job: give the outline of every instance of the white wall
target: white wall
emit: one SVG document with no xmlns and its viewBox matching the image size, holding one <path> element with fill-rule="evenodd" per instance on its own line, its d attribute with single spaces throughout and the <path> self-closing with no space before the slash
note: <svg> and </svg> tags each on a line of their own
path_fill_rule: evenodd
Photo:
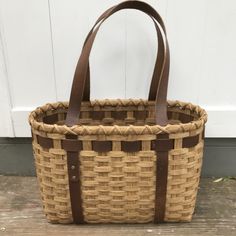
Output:
<svg viewBox="0 0 236 236">
<path fill-rule="evenodd" d="M 86 35 L 99 15 L 110 6 L 122 1 L 118 0 L 80 0 L 0 0 L 0 105 L 1 109 L 0 122 L 0 136 L 17 137 L 26 137 L 31 135 L 27 120 L 28 113 L 37 106 L 50 102 L 61 100 L 68 100 L 74 69 L 84 40 Z M 171 53 L 171 66 L 168 98 L 177 99 L 199 104 L 209 112 L 209 120 L 207 126 L 207 137 L 236 137 L 236 42 L 236 0 L 224 0 L 146 0 L 156 8 L 163 17 L 166 24 Z M 92 98 L 112 98 L 147 97 L 149 83 L 156 53 L 156 38 L 153 24 L 148 17 L 139 12 L 127 10 L 117 13 L 104 24 L 96 39 L 91 58 Z"/>
</svg>

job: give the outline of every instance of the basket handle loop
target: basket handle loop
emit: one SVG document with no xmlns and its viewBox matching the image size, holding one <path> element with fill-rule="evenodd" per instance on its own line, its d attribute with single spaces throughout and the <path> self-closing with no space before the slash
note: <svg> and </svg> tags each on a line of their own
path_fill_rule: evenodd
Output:
<svg viewBox="0 0 236 236">
<path fill-rule="evenodd" d="M 68 111 L 66 119 L 66 126 L 72 126 L 77 124 L 81 106 L 87 73 L 89 62 L 89 56 L 94 40 L 99 29 L 102 23 L 111 15 L 120 10 L 125 9 L 136 9 L 142 11 L 152 17 L 153 21 L 157 25 L 154 19 L 156 19 L 160 25 L 164 25 L 162 20 L 158 13 L 151 6 L 146 3 L 139 1 L 125 1 L 112 8 L 108 12 L 107 16 L 104 18 L 102 20 L 96 28 L 91 34 L 88 38 L 82 50 L 82 52 L 77 65 L 72 86 L 71 94 L 70 98 Z M 156 113 L 156 124 L 161 125 L 165 125 L 168 123 L 167 114 L 167 99 L 166 101 L 167 93 L 168 82 L 169 66 L 169 49 L 167 39 L 165 34 L 165 45 L 166 49 L 164 55 L 160 78 L 158 82 L 157 91 L 156 101 L 155 105 Z M 160 28 L 156 25 L 157 33 L 161 35 Z M 150 92 L 153 87 L 153 83 L 152 81 Z M 165 29 L 163 26 L 163 32 Z"/>
<path fill-rule="evenodd" d="M 159 30 L 157 29 L 158 25 L 154 22 L 156 29 L 157 33 L 158 45 L 157 55 L 155 64 L 152 78 L 150 87 L 148 100 L 155 100 L 161 72 L 163 61 L 164 53 L 164 42 L 163 37 Z M 83 97 L 83 101 L 90 101 L 90 67 L 88 62 L 88 64 L 85 87 Z M 105 18 L 109 17 L 109 13 L 116 7 L 116 5 L 106 10 L 98 19 L 88 34 L 85 40 L 83 47 L 84 47 L 88 39 L 93 32 L 98 23 Z M 162 19 L 158 14 L 157 12 L 158 19 L 156 19 L 160 25 L 164 33 L 166 35 L 166 31 L 165 26 Z M 152 17 L 151 15 L 148 16 Z"/>
</svg>

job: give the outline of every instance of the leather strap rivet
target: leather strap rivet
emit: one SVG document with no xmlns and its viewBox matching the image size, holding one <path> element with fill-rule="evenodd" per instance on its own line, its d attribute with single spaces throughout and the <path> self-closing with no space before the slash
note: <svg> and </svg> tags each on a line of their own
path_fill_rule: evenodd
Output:
<svg viewBox="0 0 236 236">
<path fill-rule="evenodd" d="M 76 176 L 72 176 L 72 180 L 76 180 Z"/>
<path fill-rule="evenodd" d="M 73 171 L 75 169 L 75 165 L 72 165 L 71 168 Z"/>
</svg>

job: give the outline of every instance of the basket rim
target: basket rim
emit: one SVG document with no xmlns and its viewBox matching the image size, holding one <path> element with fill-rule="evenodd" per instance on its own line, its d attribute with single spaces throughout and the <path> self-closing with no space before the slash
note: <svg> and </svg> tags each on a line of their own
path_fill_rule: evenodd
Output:
<svg viewBox="0 0 236 236">
<path fill-rule="evenodd" d="M 68 102 L 62 102 L 48 103 L 42 106 L 38 107 L 29 114 L 28 120 L 31 127 L 33 129 L 47 133 L 54 133 L 66 135 L 66 134 L 83 135 L 89 135 L 93 134 L 100 135 L 139 135 L 150 134 L 155 135 L 161 133 L 166 133 L 170 134 L 175 133 L 179 133 L 192 131 L 204 126 L 207 121 L 207 114 L 205 110 L 199 106 L 194 104 L 177 100 L 167 100 L 168 107 L 176 107 L 184 110 L 187 109 L 194 112 L 199 115 L 199 119 L 187 123 L 173 124 L 169 124 L 165 126 L 155 125 L 146 125 L 142 126 L 130 125 L 126 126 L 114 125 L 109 126 L 99 125 L 94 126 L 88 125 L 75 125 L 71 127 L 64 125 L 51 124 L 47 124 L 43 122 L 37 121 L 37 116 L 44 114 L 47 110 L 68 109 Z M 90 102 L 83 102 L 83 104 L 88 104 L 92 106 L 145 106 L 155 104 L 155 102 L 142 99 L 106 99 L 104 100 L 94 100 Z"/>
</svg>

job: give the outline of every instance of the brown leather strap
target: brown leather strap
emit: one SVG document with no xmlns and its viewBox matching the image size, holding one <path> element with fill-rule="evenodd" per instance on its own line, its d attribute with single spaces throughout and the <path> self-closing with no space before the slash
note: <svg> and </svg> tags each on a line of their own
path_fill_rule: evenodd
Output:
<svg viewBox="0 0 236 236">
<path fill-rule="evenodd" d="M 78 121 L 79 114 L 82 100 L 85 83 L 87 71 L 85 68 L 88 68 L 88 60 L 89 56 L 92 46 L 93 42 L 101 24 L 111 15 L 116 12 L 120 10 L 128 8 L 135 9 L 142 11 L 150 15 L 162 22 L 162 21 L 159 15 L 152 7 L 145 3 L 138 1 L 127 1 L 118 5 L 110 11 L 109 16 L 103 19 L 94 32 L 90 36 L 87 41 L 83 49 L 79 60 L 77 66 L 72 87 L 69 106 L 68 113 L 66 119 L 66 124 L 69 126 L 75 125 Z M 166 104 L 166 100 L 168 80 L 168 74 L 169 66 L 165 66 L 170 64 L 168 63 L 169 59 L 169 53 L 167 53 L 164 58 L 164 64 L 161 71 L 161 77 L 159 81 L 159 87 L 158 91 L 162 91 L 160 99 L 158 94 L 156 100 L 156 120 L 157 124 L 164 125 L 168 122 L 166 111 L 165 113 L 161 112 L 168 110 L 165 108 Z M 167 40 L 165 37 L 166 45 L 166 52 L 168 49 L 168 45 Z M 160 31 L 158 27 L 156 28 Z"/>
<path fill-rule="evenodd" d="M 166 199 L 167 187 L 168 165 L 168 151 L 174 148 L 174 144 L 173 140 L 169 139 L 168 135 L 164 134 L 159 134 L 154 142 L 153 149 L 156 150 L 156 154 L 157 158 L 156 163 L 156 193 L 155 208 L 154 223 L 159 223 L 164 222 L 165 212 Z"/>
<path fill-rule="evenodd" d="M 67 136 L 67 140 L 63 142 L 63 147 L 67 152 L 67 165 L 69 182 L 69 186 L 71 205 L 72 214 L 74 223 L 79 224 L 84 223 L 84 219 L 82 205 L 81 183 L 80 176 L 80 165 L 79 154 L 82 149 L 82 142 L 77 140 L 77 136 Z"/>
<path fill-rule="evenodd" d="M 156 191 L 155 208 L 154 223 L 160 223 L 164 222 L 165 212 L 166 198 L 167 186 L 168 166 L 168 151 L 162 151 L 157 152 L 156 150 L 157 159 L 156 168 Z"/>
<path fill-rule="evenodd" d="M 167 125 L 168 124 L 167 107 L 167 96 L 168 84 L 169 72 L 170 62 L 169 57 L 170 59 L 169 51 L 169 47 L 167 39 L 166 42 L 166 52 L 165 56 L 163 69 L 161 73 L 161 80 L 160 78 L 157 94 L 155 106 L 156 114 L 155 120 L 156 118 L 156 124 L 163 126 Z"/>
<path fill-rule="evenodd" d="M 149 92 L 149 97 L 147 98 L 151 101 L 156 99 L 156 95 L 161 73 L 164 55 L 165 51 L 164 46 L 164 41 L 162 36 L 158 30 L 157 27 L 159 26 L 154 22 L 157 33 L 158 45 L 157 55 L 155 64 Z M 89 62 L 87 72 L 86 81 L 83 99 L 83 101 L 89 101 L 90 99 L 90 75 Z M 105 11 L 98 19 L 88 34 L 83 45 L 84 47 L 88 39 L 99 22 L 110 15 L 108 14 L 117 6 L 114 6 Z M 162 20 L 157 19 L 157 21 L 160 25 L 164 33 L 166 34 L 165 26 L 164 25 Z M 150 17 L 152 17 L 151 14 Z"/>
</svg>

